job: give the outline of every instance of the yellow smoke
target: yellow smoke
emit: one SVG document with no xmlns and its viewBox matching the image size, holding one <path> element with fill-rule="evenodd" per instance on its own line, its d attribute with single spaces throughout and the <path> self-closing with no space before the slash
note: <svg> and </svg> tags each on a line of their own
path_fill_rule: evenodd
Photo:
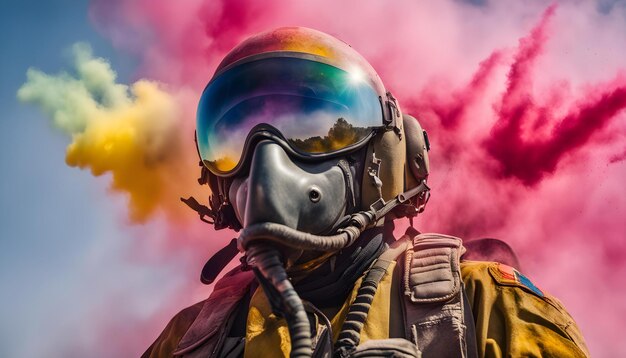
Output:
<svg viewBox="0 0 626 358">
<path fill-rule="evenodd" d="M 160 209 L 179 208 L 178 196 L 186 194 L 179 187 L 188 182 L 188 177 L 197 174 L 188 172 L 198 167 L 188 168 L 189 160 L 181 152 L 181 111 L 175 97 L 164 90 L 156 82 L 141 80 L 129 86 L 116 83 L 116 74 L 106 60 L 93 57 L 90 47 L 84 44 L 77 44 L 72 49 L 75 72 L 49 75 L 35 69 L 28 69 L 26 82 L 18 91 L 17 96 L 22 101 L 39 106 L 51 119 L 55 126 L 71 137 L 72 142 L 67 146 L 66 163 L 72 167 L 89 168 L 95 176 L 111 172 L 112 188 L 129 194 L 130 217 L 141 222 Z"/>
</svg>

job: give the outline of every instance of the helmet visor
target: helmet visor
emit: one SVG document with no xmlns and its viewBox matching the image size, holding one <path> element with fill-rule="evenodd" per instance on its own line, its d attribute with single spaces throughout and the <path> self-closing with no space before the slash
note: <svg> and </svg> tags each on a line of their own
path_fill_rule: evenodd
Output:
<svg viewBox="0 0 626 358">
<path fill-rule="evenodd" d="M 378 94 L 360 72 L 351 73 L 325 63 L 297 57 L 273 57 L 252 61 L 232 67 L 215 77 L 203 92 L 197 113 L 197 138 L 200 155 L 206 167 L 216 174 L 225 174 L 234 170 L 240 162 L 248 136 L 255 126 L 265 124 L 277 129 L 293 150 L 304 155 L 311 155 L 331 153 L 354 146 L 369 137 L 373 129 L 383 125 L 383 114 Z"/>
</svg>

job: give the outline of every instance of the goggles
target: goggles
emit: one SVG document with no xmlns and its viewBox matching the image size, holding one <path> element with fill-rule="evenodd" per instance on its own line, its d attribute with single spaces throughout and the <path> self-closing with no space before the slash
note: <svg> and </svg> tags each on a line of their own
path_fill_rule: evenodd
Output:
<svg viewBox="0 0 626 358">
<path fill-rule="evenodd" d="M 250 148 L 260 139 L 269 138 L 279 142 L 290 154 L 306 159 L 318 159 L 351 151 L 367 143 L 376 129 L 384 126 L 382 96 L 374 89 L 365 75 L 358 71 L 348 72 L 321 61 L 316 55 L 286 53 L 282 57 L 274 53 L 272 57 L 258 58 L 236 63 L 218 73 L 205 89 L 200 100 L 197 115 L 197 140 L 199 153 L 205 166 L 213 173 L 220 176 L 231 176 L 238 172 L 245 162 Z"/>
</svg>

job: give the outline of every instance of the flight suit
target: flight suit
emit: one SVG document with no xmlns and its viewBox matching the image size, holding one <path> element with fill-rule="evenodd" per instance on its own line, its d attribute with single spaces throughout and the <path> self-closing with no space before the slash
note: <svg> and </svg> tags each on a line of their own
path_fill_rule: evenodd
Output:
<svg viewBox="0 0 626 358">
<path fill-rule="evenodd" d="M 588 357 L 589 354 L 577 325 L 559 301 L 538 288 L 525 276 L 513 268 L 496 262 L 460 261 L 459 271 L 473 322 L 472 333 L 475 338 L 475 349 L 480 357 Z M 245 357 L 264 356 L 288 356 L 290 345 L 288 332 L 285 320 L 274 316 L 262 290 L 256 286 L 253 274 L 238 267 L 229 273 L 217 284 L 209 299 L 185 309 L 174 317 L 154 343 L 148 349 L 142 357 L 170 357 L 174 355 L 195 357 L 224 355 L 227 350 L 236 349 L 240 351 L 229 356 L 241 356 L 245 345 Z M 402 296 L 410 293 L 403 286 L 406 276 L 406 265 L 404 255 L 391 263 L 389 272 L 382 277 L 361 333 L 360 344 L 395 337 L 402 337 L 417 343 L 416 331 L 410 332 L 410 327 L 403 330 L 402 315 L 411 315 L 400 308 Z M 331 318 L 327 319 L 323 314 L 316 315 L 314 327 L 330 326 L 333 333 L 331 341 L 335 342 L 342 322 L 360 284 L 360 280 L 355 283 L 353 292 Z M 242 309 L 240 302 L 249 292 L 253 292 L 249 302 L 246 330 L 246 339 L 227 337 L 237 311 Z M 323 340 L 319 335 L 314 335 L 314 342 Z M 446 335 L 440 332 L 439 338 L 443 340 Z M 238 346 L 234 344 L 238 339 L 243 343 Z M 438 356 L 449 355 L 433 353 Z"/>
</svg>

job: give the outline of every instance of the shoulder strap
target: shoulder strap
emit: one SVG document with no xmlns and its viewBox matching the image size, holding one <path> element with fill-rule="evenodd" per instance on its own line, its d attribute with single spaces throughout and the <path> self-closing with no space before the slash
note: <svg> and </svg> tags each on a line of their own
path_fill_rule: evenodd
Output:
<svg viewBox="0 0 626 358">
<path fill-rule="evenodd" d="M 464 251 L 461 239 L 451 236 L 436 234 L 421 234 L 414 237 L 412 245 L 406 252 L 404 266 L 404 285 L 405 327 L 407 334 L 418 347 L 423 357 L 476 357 L 474 323 L 465 300 L 460 269 L 460 257 Z"/>
</svg>

